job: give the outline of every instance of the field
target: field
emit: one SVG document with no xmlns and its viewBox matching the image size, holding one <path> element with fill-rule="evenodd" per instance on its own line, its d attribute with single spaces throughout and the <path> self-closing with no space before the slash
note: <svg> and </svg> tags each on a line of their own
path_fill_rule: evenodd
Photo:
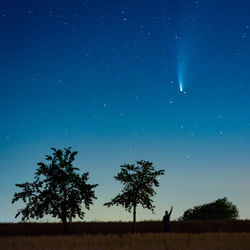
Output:
<svg viewBox="0 0 250 250">
<path fill-rule="evenodd" d="M 235 250 L 242 249 L 246 250 L 250 249 L 250 233 L 215 233 L 193 234 L 180 234 L 172 233 L 168 234 L 158 233 L 156 234 L 151 233 L 147 234 L 136 234 L 94 235 L 68 236 L 44 236 L 22 237 L 0 237 L 0 250 L 34 250 L 32 249 L 41 250 L 64 250 L 68 249 L 73 250 L 88 249 L 105 250 L 103 249 L 138 250 L 147 250 L 152 249 L 163 250 L 203 250 Z"/>
<path fill-rule="evenodd" d="M 146 221 L 137 223 L 137 233 L 133 234 L 129 233 L 132 226 L 131 222 L 81 222 L 71 224 L 69 230 L 69 235 L 62 237 L 62 225 L 59 223 L 12 223 L 0 224 L 0 250 L 58 250 L 71 249 L 69 250 L 88 249 L 95 249 L 99 250 L 108 249 L 127 249 L 131 250 L 150 249 L 155 249 L 159 250 L 163 249 L 196 250 L 208 249 L 215 250 L 235 250 L 239 249 L 250 250 L 250 220 L 215 220 L 213 221 L 197 221 L 181 222 L 175 221 L 171 222 L 171 233 L 168 234 L 162 233 L 162 223 L 159 221 Z"/>
<path fill-rule="evenodd" d="M 196 233 L 219 232 L 237 233 L 242 232 L 250 232 L 250 220 L 213 220 L 211 221 L 187 221 L 183 222 L 177 221 L 171 221 L 171 232 L 180 233 Z M 2 223 L 0 226 L 0 236 L 26 236 L 49 235 L 62 235 L 62 223 L 5 223 L 7 224 Z M 78 222 L 70 224 L 69 229 L 69 233 L 74 235 L 91 234 L 122 234 L 131 232 L 132 226 L 132 222 Z M 159 221 L 143 221 L 137 223 L 137 232 L 142 233 L 161 233 L 163 228 L 162 227 L 162 223 Z"/>
</svg>

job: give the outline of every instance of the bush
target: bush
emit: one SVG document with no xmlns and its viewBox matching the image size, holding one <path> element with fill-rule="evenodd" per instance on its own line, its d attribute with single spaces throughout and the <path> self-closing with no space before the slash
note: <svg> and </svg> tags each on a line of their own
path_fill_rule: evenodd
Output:
<svg viewBox="0 0 250 250">
<path fill-rule="evenodd" d="M 239 212 L 236 205 L 235 206 L 232 202 L 228 201 L 226 197 L 225 198 L 219 199 L 213 202 L 206 204 L 198 206 L 196 206 L 193 208 L 186 210 L 183 215 L 179 220 L 202 220 L 223 219 L 235 219 L 239 216 Z"/>
</svg>

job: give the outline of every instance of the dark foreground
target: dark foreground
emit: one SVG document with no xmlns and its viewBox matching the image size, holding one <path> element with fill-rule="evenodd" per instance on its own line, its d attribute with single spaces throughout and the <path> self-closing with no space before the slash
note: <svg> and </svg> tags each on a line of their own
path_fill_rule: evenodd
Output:
<svg viewBox="0 0 250 250">
<path fill-rule="evenodd" d="M 189 221 L 183 222 L 175 221 L 171 222 L 171 232 L 178 233 L 203 233 L 212 232 L 217 233 L 224 232 L 231 233 L 250 232 L 250 220 L 215 220 L 211 221 Z M 48 235 L 59 235 L 63 233 L 61 223 L 6 223 L 0 224 L 0 236 L 25 236 Z M 69 229 L 69 234 L 73 235 L 92 234 L 122 234 L 131 232 L 132 224 L 131 222 L 79 222 L 70 224 Z M 143 222 L 137 222 L 137 233 L 161 233 L 163 230 L 161 221 L 145 221 Z"/>
<path fill-rule="evenodd" d="M 171 233 L 167 234 L 159 233 L 149 233 L 147 234 L 111 234 L 105 235 L 101 234 L 95 235 L 53 236 L 42 236 L 26 237 L 22 236 L 12 237 L 0 237 L 0 250 L 70 250 L 106 250 L 110 249 L 125 250 L 199 250 L 250 250 L 250 233 L 215 233 L 193 234 L 181 234 Z"/>
</svg>

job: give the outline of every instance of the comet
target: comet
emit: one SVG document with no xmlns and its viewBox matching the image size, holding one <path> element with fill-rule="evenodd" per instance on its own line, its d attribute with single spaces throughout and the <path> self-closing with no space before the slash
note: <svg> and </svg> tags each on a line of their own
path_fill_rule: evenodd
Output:
<svg viewBox="0 0 250 250">
<path fill-rule="evenodd" d="M 182 60 L 182 61 L 178 63 L 177 72 L 177 80 L 179 87 L 179 91 L 184 94 L 186 94 L 186 91 L 184 90 L 185 84 L 184 77 L 186 74 L 186 66 L 184 62 L 184 60 Z"/>
<path fill-rule="evenodd" d="M 183 92 L 184 88 L 182 76 L 182 73 L 180 69 L 179 68 L 178 79 L 179 91 L 182 92 Z"/>
<path fill-rule="evenodd" d="M 183 85 L 181 81 L 179 83 L 179 88 L 180 92 L 183 92 Z"/>
</svg>

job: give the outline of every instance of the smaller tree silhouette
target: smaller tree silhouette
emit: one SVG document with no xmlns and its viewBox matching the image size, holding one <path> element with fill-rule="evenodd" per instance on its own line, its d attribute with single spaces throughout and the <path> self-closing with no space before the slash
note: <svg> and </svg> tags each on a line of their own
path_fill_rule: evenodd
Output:
<svg viewBox="0 0 250 250">
<path fill-rule="evenodd" d="M 120 205 L 124 207 L 127 211 L 131 212 L 133 207 L 133 234 L 136 230 L 136 209 L 139 204 L 141 204 L 143 208 L 149 209 L 154 212 L 153 200 L 151 199 L 156 193 L 153 186 L 159 187 L 159 183 L 157 177 L 164 174 L 165 170 L 155 171 L 154 166 L 153 168 L 153 163 L 146 161 L 142 160 L 135 163 L 137 163 L 136 167 L 134 164 L 130 165 L 129 164 L 125 164 L 121 166 L 121 171 L 114 177 L 117 181 L 121 182 L 124 186 L 123 191 L 114 198 L 109 202 L 105 203 L 104 205 L 109 207 L 113 205 Z"/>
<path fill-rule="evenodd" d="M 201 220 L 222 219 L 235 219 L 239 216 L 239 212 L 236 205 L 235 205 L 231 202 L 225 197 L 224 198 L 218 199 L 216 201 L 198 206 L 195 206 L 194 208 L 186 210 L 183 215 L 183 216 L 178 219 L 180 220 Z"/>
<path fill-rule="evenodd" d="M 70 147 L 63 150 L 52 148 L 53 152 L 52 156 L 46 155 L 46 160 L 50 163 L 46 164 L 39 161 L 37 171 L 35 172 L 34 181 L 30 183 L 28 182 L 21 184 L 16 184 L 16 186 L 22 189 L 22 191 L 14 194 L 13 203 L 21 199 L 27 206 L 17 211 L 16 218 L 20 215 L 22 215 L 22 221 L 28 220 L 30 218 L 34 218 L 38 219 L 48 215 L 61 219 L 64 233 L 67 233 L 68 229 L 68 223 L 77 216 L 83 220 L 84 214 L 82 210 L 82 203 L 84 203 L 86 209 L 89 209 L 91 204 L 93 204 L 93 199 L 96 199 L 94 189 L 97 185 L 87 184 L 89 172 L 84 173 L 80 176 L 76 171 L 80 169 L 73 167 L 72 162 L 74 161 L 77 151 L 71 152 Z"/>
</svg>

